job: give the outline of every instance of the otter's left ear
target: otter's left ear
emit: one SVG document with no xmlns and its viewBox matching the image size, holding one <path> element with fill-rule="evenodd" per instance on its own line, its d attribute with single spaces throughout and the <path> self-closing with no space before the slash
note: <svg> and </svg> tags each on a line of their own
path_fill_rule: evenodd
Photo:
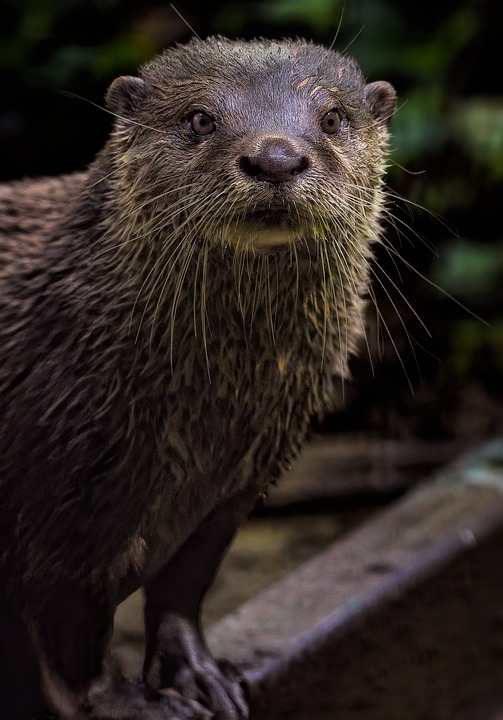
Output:
<svg viewBox="0 0 503 720">
<path fill-rule="evenodd" d="M 107 109 L 121 118 L 132 120 L 137 118 L 139 110 L 146 96 L 146 84 L 141 78 L 130 76 L 121 76 L 113 81 L 108 90 L 105 99 Z"/>
<path fill-rule="evenodd" d="M 385 124 L 387 123 L 395 110 L 396 102 L 396 93 L 392 85 L 385 81 L 377 81 L 366 85 L 365 90 L 365 102 L 369 109 L 373 117 Z"/>
</svg>

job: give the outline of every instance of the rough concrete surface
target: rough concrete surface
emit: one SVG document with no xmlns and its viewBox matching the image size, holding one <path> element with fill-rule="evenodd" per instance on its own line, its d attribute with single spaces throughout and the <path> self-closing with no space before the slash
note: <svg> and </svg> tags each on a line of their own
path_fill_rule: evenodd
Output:
<svg viewBox="0 0 503 720">
<path fill-rule="evenodd" d="M 503 539 L 503 442 L 495 442 L 467 458 L 462 458 L 432 481 L 405 496 L 220 622 L 209 635 L 212 649 L 244 667 L 253 693 L 253 720 L 298 719 L 325 720 L 492 720 L 503 707 Z"/>
</svg>

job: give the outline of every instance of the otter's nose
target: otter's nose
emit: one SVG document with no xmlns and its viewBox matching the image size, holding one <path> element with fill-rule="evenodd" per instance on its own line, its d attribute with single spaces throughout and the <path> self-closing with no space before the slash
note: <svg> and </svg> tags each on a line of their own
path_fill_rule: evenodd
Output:
<svg viewBox="0 0 503 720">
<path fill-rule="evenodd" d="M 253 156 L 241 156 L 240 163 L 241 171 L 259 181 L 266 181 L 272 183 L 281 183 L 289 181 L 306 170 L 310 164 L 307 156 L 301 154 L 298 150 L 289 140 L 282 138 L 265 138 Z"/>
</svg>

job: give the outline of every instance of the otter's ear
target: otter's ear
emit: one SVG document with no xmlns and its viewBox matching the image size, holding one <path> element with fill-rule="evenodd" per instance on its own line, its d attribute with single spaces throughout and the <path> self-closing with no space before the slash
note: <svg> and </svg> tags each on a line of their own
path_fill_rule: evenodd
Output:
<svg viewBox="0 0 503 720">
<path fill-rule="evenodd" d="M 144 81 L 137 77 L 127 76 L 123 76 L 114 80 L 110 86 L 105 97 L 106 108 L 118 116 L 128 119 L 134 119 L 146 96 L 146 86 Z"/>
<path fill-rule="evenodd" d="M 365 101 L 373 117 L 386 125 L 395 110 L 396 102 L 396 93 L 392 85 L 385 81 L 378 81 L 366 85 L 365 90 Z"/>
</svg>

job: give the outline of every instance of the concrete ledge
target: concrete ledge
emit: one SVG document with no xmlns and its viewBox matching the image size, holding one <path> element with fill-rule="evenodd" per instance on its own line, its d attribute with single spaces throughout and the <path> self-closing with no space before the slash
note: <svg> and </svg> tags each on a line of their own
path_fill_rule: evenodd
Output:
<svg viewBox="0 0 503 720">
<path fill-rule="evenodd" d="M 252 719 L 257 720 L 488 720 L 498 719 L 503 703 L 503 441 L 494 441 L 471 455 L 460 459 L 437 477 L 406 495 L 377 517 L 332 546 L 213 627 L 208 634 L 211 650 L 243 667 L 252 692 Z"/>
</svg>

